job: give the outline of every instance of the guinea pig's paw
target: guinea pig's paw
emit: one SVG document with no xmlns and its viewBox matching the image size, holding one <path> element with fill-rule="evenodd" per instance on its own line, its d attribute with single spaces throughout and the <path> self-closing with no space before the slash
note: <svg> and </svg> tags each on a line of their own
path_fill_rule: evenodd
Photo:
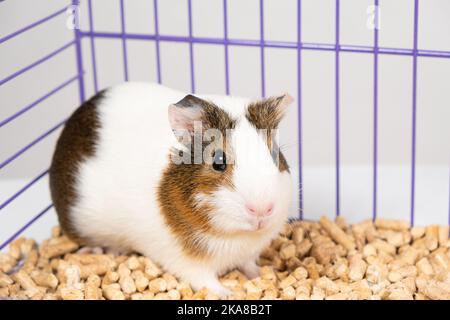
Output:
<svg viewBox="0 0 450 320">
<path fill-rule="evenodd" d="M 106 250 L 106 254 L 111 254 L 115 256 L 122 256 L 129 255 L 131 252 L 131 250 L 120 248 L 107 248 Z"/>
<path fill-rule="evenodd" d="M 222 285 L 217 278 L 212 278 L 206 281 L 205 280 L 196 282 L 198 281 L 191 282 L 191 285 L 195 291 L 197 291 L 203 288 L 205 288 L 212 293 L 213 293 L 218 296 L 222 299 L 226 298 L 231 292 L 230 290 Z"/>
<path fill-rule="evenodd" d="M 216 271 L 210 269 L 206 269 L 201 265 L 191 265 L 191 268 L 184 268 L 185 273 L 182 276 L 186 282 L 190 283 L 195 292 L 204 288 L 218 296 L 222 299 L 227 297 L 231 292 L 230 290 L 224 287 L 218 279 Z"/>
<path fill-rule="evenodd" d="M 249 261 L 241 267 L 241 269 L 246 276 L 250 279 L 253 279 L 259 276 L 259 267 L 254 260 L 251 260 Z"/>
<path fill-rule="evenodd" d="M 231 293 L 231 290 L 225 287 L 219 283 L 218 283 L 211 286 L 207 286 L 208 290 L 212 292 L 218 296 L 222 299 L 224 299 L 228 297 Z"/>
<path fill-rule="evenodd" d="M 87 246 L 79 249 L 76 253 L 79 254 L 103 254 L 104 251 L 103 248 L 99 247 L 87 247 Z"/>
</svg>

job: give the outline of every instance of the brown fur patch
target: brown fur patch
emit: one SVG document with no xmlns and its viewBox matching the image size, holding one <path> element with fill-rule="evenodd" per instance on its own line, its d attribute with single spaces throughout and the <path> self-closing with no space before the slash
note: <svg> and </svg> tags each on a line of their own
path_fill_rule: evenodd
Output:
<svg viewBox="0 0 450 320">
<path fill-rule="evenodd" d="M 251 123 L 258 129 L 266 129 L 268 130 L 277 128 L 281 120 L 283 115 L 278 107 L 278 105 L 284 97 L 271 97 L 269 98 L 251 103 L 247 108 L 246 117 L 250 123 Z"/>
<path fill-rule="evenodd" d="M 163 215 L 169 227 L 179 240 L 186 253 L 197 258 L 207 258 L 207 249 L 204 243 L 199 241 L 198 234 L 217 234 L 209 222 L 209 217 L 214 208 L 207 204 L 199 203 L 194 197 L 200 193 L 210 195 L 220 187 L 224 186 L 233 189 L 232 179 L 233 165 L 228 163 L 224 172 L 215 171 L 210 163 L 194 164 L 194 155 L 191 154 L 191 164 L 176 164 L 171 161 L 169 155 L 169 164 L 163 174 L 157 194 Z M 221 143 L 212 141 L 213 150 L 220 148 L 226 152 L 227 161 L 232 159 L 233 155 L 230 145 L 226 138 L 226 130 L 235 128 L 235 120 L 227 113 L 213 104 L 202 100 L 202 107 L 204 111 L 202 122 L 204 129 L 219 129 L 225 138 Z M 203 145 L 202 152 L 204 148 L 209 142 Z M 171 152 L 179 153 L 178 149 Z"/>
<path fill-rule="evenodd" d="M 280 122 L 283 116 L 278 107 L 279 103 L 281 103 L 283 96 L 279 97 L 272 97 L 252 103 L 247 107 L 246 118 L 256 129 L 265 130 L 267 145 L 269 149 L 272 153 L 273 149 L 278 147 L 273 140 L 274 136 L 273 131 L 278 128 Z M 289 172 L 289 167 L 285 158 L 281 150 L 278 150 L 278 167 L 280 172 L 287 171 Z"/>
<path fill-rule="evenodd" d="M 195 106 L 201 107 L 203 111 L 202 117 L 201 121 L 204 129 L 214 128 L 222 131 L 223 133 L 227 129 L 231 129 L 235 127 L 236 121 L 224 110 L 220 108 L 210 101 L 204 100 L 192 95 L 188 95 L 180 101 L 175 104 L 178 106 L 184 108 L 189 108 Z"/>
<path fill-rule="evenodd" d="M 85 102 L 78 108 L 74 112 L 67 121 L 63 130 L 57 142 L 51 165 L 49 171 L 49 177 L 51 196 L 63 231 L 72 239 L 80 243 L 88 242 L 80 236 L 77 231 L 71 220 L 70 214 L 70 210 L 77 200 L 77 192 L 75 187 L 78 168 L 79 164 L 85 159 L 93 156 L 95 152 L 95 145 L 98 138 L 98 129 L 100 125 L 97 112 L 97 106 L 104 97 L 104 91 L 100 91 L 96 96 Z"/>
<path fill-rule="evenodd" d="M 290 172 L 288 163 L 287 162 L 282 152 L 280 150 L 279 153 L 279 165 L 278 163 L 279 171 L 281 172 L 285 171 Z"/>
</svg>

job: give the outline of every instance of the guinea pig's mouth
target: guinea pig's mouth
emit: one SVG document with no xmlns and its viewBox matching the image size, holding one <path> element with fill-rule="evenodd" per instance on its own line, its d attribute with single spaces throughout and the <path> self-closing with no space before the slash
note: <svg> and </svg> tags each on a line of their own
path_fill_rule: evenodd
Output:
<svg viewBox="0 0 450 320">
<path fill-rule="evenodd" d="M 250 222 L 251 226 L 250 231 L 254 231 L 255 232 L 263 230 L 268 224 L 268 223 L 267 219 L 254 219 L 254 220 Z"/>
<path fill-rule="evenodd" d="M 250 221 L 248 220 L 242 223 L 237 227 L 231 230 L 223 231 L 225 230 L 219 231 L 222 229 L 215 229 L 217 230 L 223 235 L 229 236 L 236 235 L 256 235 L 260 233 L 264 233 L 268 228 L 269 224 L 269 220 L 268 222 L 267 219 L 262 220 L 258 219 L 259 220 L 255 219 L 256 220 Z"/>
</svg>

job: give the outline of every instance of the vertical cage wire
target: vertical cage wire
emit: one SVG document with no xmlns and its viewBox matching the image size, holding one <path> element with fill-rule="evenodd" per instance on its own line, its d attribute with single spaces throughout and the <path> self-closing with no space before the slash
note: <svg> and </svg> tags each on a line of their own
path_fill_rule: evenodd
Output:
<svg viewBox="0 0 450 320">
<path fill-rule="evenodd" d="M 124 0 L 120 0 L 120 18 L 121 22 L 122 42 L 122 50 L 123 60 L 124 76 L 124 80 L 128 82 L 128 64 L 127 51 L 126 40 L 125 33 L 126 35 L 125 22 L 125 17 Z"/>
<path fill-rule="evenodd" d="M 191 88 L 191 92 L 194 93 L 196 92 L 195 83 L 195 75 L 194 58 L 193 39 L 192 17 L 192 1 L 188 0 L 188 18 L 189 48 L 189 56 L 190 72 Z"/>
<path fill-rule="evenodd" d="M 264 36 L 264 0 L 260 0 L 260 13 L 259 11 L 260 19 L 260 62 L 261 84 L 261 96 L 264 97 L 266 96 L 265 83 L 265 57 Z"/>
<path fill-rule="evenodd" d="M 418 0 L 414 0 L 414 21 L 413 44 L 413 66 L 412 103 L 412 153 L 411 157 L 412 161 L 411 166 L 411 206 L 410 221 L 411 225 L 414 225 L 414 220 L 415 189 L 416 150 L 416 127 L 417 93 L 417 71 L 418 37 L 418 11 L 419 9 L 418 4 Z"/>
<path fill-rule="evenodd" d="M 373 129 L 373 183 L 372 216 L 373 222 L 377 217 L 377 198 L 378 178 L 377 173 L 378 165 L 377 160 L 378 162 L 378 43 L 379 15 L 379 0 L 374 0 L 375 11 L 374 24 L 374 36 L 373 41 L 374 45 L 373 62 Z"/>
<path fill-rule="evenodd" d="M 98 91 L 97 69 L 96 62 L 96 51 L 95 46 L 94 37 L 90 37 L 91 58 L 92 68 L 93 72 L 92 73 L 93 77 L 94 93 L 97 93 Z M 88 11 L 89 27 L 89 31 L 93 31 L 94 30 L 93 19 L 92 0 L 88 0 Z"/>
<path fill-rule="evenodd" d="M 229 56 L 228 35 L 228 17 L 227 0 L 223 0 L 223 10 L 224 32 L 224 52 L 225 62 L 224 60 L 225 66 L 225 91 L 226 95 L 230 95 L 229 71 Z"/>
<path fill-rule="evenodd" d="M 336 207 L 335 212 L 336 216 L 340 216 L 340 93 L 340 83 L 339 79 L 340 71 L 340 60 L 339 62 L 340 54 L 340 4 L 339 0 L 336 0 L 335 5 L 335 71 L 335 163 L 336 197 Z"/>
<path fill-rule="evenodd" d="M 159 29 L 158 16 L 158 6 L 157 1 L 159 0 L 153 0 L 154 20 L 155 39 L 156 57 L 157 78 L 157 82 L 160 84 L 162 83 L 161 72 L 160 51 Z"/>
<path fill-rule="evenodd" d="M 79 83 L 79 95 L 80 103 L 81 103 L 86 100 L 85 99 L 85 92 L 84 77 L 82 76 L 83 72 L 82 47 L 81 49 L 81 33 L 78 25 L 78 20 L 77 13 L 78 15 L 77 11 L 74 16 L 75 21 L 74 26 L 75 43 L 76 51 L 76 62 L 77 66 L 78 74 L 81 75 L 78 79 Z M 79 0 L 72 0 L 73 9 L 74 8 L 78 8 L 80 4 Z"/>
<path fill-rule="evenodd" d="M 302 135 L 302 90 L 301 81 L 302 79 L 301 74 L 302 70 L 301 65 L 302 64 L 301 55 L 302 52 L 300 46 L 302 42 L 301 35 L 301 0 L 297 0 L 297 65 L 297 119 L 298 127 L 297 125 L 298 147 L 298 171 L 299 209 L 299 219 L 303 221 L 303 189 L 302 191 L 303 183 L 303 171 L 302 148 L 303 144 Z"/>
</svg>

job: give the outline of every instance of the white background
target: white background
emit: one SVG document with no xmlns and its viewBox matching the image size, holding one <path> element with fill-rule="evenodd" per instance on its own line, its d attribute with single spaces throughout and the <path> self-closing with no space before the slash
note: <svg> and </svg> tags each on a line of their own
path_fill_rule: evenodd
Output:
<svg viewBox="0 0 450 320">
<path fill-rule="evenodd" d="M 415 223 L 447 223 L 449 214 L 450 151 L 450 59 L 418 57 L 417 102 L 416 188 Z M 336 211 L 335 144 L 335 53 L 305 50 L 302 54 L 303 166 L 303 216 L 309 220 L 322 215 L 334 216 Z M 372 217 L 373 175 L 373 54 L 340 53 L 340 114 L 341 214 L 352 221 Z M 411 203 L 412 57 L 379 55 L 378 110 L 378 216 L 409 219 Z M 75 82 L 0 129 L 0 162 L 5 159 L 70 114 L 78 104 L 78 86 Z M 0 87 L 0 121 L 76 74 L 74 46 Z M 73 40 L 73 31 L 66 27 L 67 14 L 62 15 L 0 45 L 0 80 Z M 27 182 L 48 167 L 58 131 L 36 145 L 0 171 L 0 204 Z M 380 15 L 379 46 L 411 49 L 413 45 L 413 0 L 380 0 Z M 450 51 L 450 0 L 419 0 L 419 49 Z M 230 94 L 257 97 L 261 94 L 260 49 L 256 47 L 229 46 Z M 0 244 L 50 203 L 47 180 L 43 179 L 0 213 Z M 67 5 L 70 1 L 52 0 L 7 0 L 0 3 L 0 38 Z M 293 49 L 279 49 L 267 48 L 265 52 L 266 95 L 290 92 L 297 100 L 297 51 Z M 199 93 L 225 93 L 224 48 L 219 45 L 194 44 L 194 57 L 196 88 Z M 302 0 L 302 41 L 333 44 L 335 40 L 335 0 Z M 297 0 L 264 0 L 264 35 L 266 40 L 295 42 L 297 38 Z M 348 45 L 373 45 L 373 30 L 367 27 L 367 8 L 374 2 L 363 0 L 340 0 L 340 43 Z M 161 45 L 162 80 L 165 85 L 186 91 L 190 90 L 189 45 L 164 41 Z M 259 0 L 228 0 L 228 36 L 233 39 L 260 39 Z M 95 44 L 99 88 L 123 82 L 122 40 L 96 39 Z M 223 0 L 192 0 L 193 34 L 198 37 L 223 38 Z M 149 41 L 128 40 L 127 45 L 130 80 L 156 81 L 156 65 L 155 44 Z M 158 0 L 160 34 L 188 36 L 187 0 Z M 125 0 L 126 32 L 152 34 L 154 29 L 152 0 Z M 119 0 L 93 0 L 94 31 L 121 32 Z M 297 188 L 298 165 L 297 108 L 294 104 L 282 126 L 281 137 L 293 175 L 293 187 Z M 82 41 L 87 97 L 93 93 L 90 38 Z M 27 230 L 32 236 L 43 237 L 56 220 L 53 211 Z M 87 1 L 82 0 L 80 22 L 82 30 L 88 30 Z M 297 214 L 298 201 L 296 196 L 293 203 L 293 215 Z"/>
</svg>

